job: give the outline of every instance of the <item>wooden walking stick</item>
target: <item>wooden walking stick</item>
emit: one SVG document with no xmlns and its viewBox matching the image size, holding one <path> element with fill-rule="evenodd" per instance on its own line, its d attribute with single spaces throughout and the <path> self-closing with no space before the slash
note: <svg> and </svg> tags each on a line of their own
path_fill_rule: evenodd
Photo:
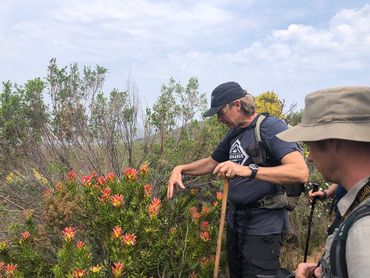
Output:
<svg viewBox="0 0 370 278">
<path fill-rule="evenodd" d="M 218 271 L 220 258 L 221 252 L 222 239 L 225 221 L 226 208 L 227 204 L 228 195 L 229 187 L 229 182 L 227 178 L 224 179 L 223 193 L 222 200 L 221 213 L 219 226 L 217 244 L 215 261 L 214 266 L 214 273 L 213 277 L 216 278 L 218 277 Z"/>
</svg>

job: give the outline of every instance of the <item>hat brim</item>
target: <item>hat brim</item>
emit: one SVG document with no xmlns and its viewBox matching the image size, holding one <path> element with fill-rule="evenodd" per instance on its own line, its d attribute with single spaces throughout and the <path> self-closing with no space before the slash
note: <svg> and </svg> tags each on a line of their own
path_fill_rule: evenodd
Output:
<svg viewBox="0 0 370 278">
<path fill-rule="evenodd" d="M 214 115 L 226 105 L 224 104 L 214 107 L 212 107 L 203 114 L 203 117 L 209 117 Z"/>
<path fill-rule="evenodd" d="M 339 139 L 355 141 L 366 142 L 370 142 L 370 121 L 364 122 L 331 122 L 326 124 L 306 126 L 301 124 L 288 129 L 276 135 L 280 139 L 289 142 L 304 142 L 317 141 L 329 139 Z"/>
</svg>

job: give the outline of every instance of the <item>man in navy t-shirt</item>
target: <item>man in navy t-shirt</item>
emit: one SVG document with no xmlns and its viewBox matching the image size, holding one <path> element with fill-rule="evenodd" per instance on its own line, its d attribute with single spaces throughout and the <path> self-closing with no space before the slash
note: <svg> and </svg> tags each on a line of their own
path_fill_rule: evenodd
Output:
<svg viewBox="0 0 370 278">
<path fill-rule="evenodd" d="M 256 275 L 266 275 L 263 277 L 274 277 L 280 266 L 279 260 L 281 235 L 285 225 L 286 211 L 284 206 L 265 206 L 261 200 L 280 195 L 283 190 L 282 186 L 297 183 L 306 183 L 308 176 L 308 169 L 303 157 L 300 153 L 298 144 L 285 142 L 277 138 L 276 134 L 287 129 L 286 125 L 282 120 L 272 117 L 266 117 L 262 122 L 260 127 L 262 142 L 262 146 L 255 140 L 254 129 L 259 115 L 257 114 L 254 97 L 242 89 L 237 82 L 227 82 L 216 87 L 212 93 L 211 108 L 203 115 L 207 117 L 217 114 L 218 121 L 229 127 L 229 131 L 214 151 L 209 157 L 184 165 L 179 165 L 174 168 L 169 180 L 167 196 L 172 199 L 175 185 L 185 188 L 182 182 L 182 174 L 199 175 L 213 173 L 221 177 L 230 179 L 227 220 L 227 243 L 230 277 L 259 277 Z"/>
</svg>

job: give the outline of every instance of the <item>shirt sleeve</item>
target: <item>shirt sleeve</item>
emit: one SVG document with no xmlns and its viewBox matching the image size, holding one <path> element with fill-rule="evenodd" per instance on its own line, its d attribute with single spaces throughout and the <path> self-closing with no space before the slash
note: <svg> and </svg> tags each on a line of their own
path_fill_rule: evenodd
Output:
<svg viewBox="0 0 370 278">
<path fill-rule="evenodd" d="M 229 159 L 230 139 L 234 130 L 229 130 L 228 132 L 223 139 L 219 144 L 211 155 L 212 158 L 216 161 L 220 163 L 225 161 L 229 160 Z"/>
<path fill-rule="evenodd" d="M 286 142 L 276 137 L 276 133 L 277 134 L 289 128 L 287 126 L 282 120 L 273 117 L 269 117 L 264 121 L 262 122 L 261 129 L 261 135 L 263 143 L 266 147 L 270 155 L 279 163 L 283 157 L 288 154 L 294 151 L 300 151 L 300 146 L 296 143 Z"/>
<path fill-rule="evenodd" d="M 354 278 L 367 277 L 370 273 L 370 257 L 369 253 L 370 247 L 370 216 L 365 216 L 354 223 L 352 227 L 349 230 L 347 239 L 346 244 L 346 257 L 348 276 Z"/>
</svg>

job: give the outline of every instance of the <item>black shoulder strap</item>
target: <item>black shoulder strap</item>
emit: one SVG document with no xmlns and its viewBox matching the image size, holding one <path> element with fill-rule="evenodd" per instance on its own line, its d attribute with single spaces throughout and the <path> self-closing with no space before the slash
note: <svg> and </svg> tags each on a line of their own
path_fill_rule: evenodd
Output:
<svg viewBox="0 0 370 278">
<path fill-rule="evenodd" d="M 349 230 L 355 222 L 363 217 L 370 215 L 370 204 L 368 201 L 367 204 L 354 211 L 347 219 L 342 222 L 336 235 L 333 241 L 330 251 L 330 265 L 331 271 L 336 277 L 340 277 L 347 278 L 348 276 L 346 260 L 346 242 Z"/>
</svg>

